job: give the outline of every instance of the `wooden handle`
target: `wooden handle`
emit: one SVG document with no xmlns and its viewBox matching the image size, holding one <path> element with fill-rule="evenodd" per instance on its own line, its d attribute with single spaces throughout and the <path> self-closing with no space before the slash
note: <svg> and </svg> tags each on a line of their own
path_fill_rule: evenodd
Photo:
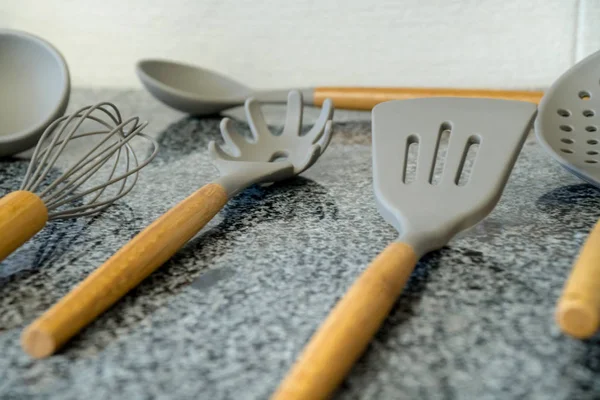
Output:
<svg viewBox="0 0 600 400">
<path fill-rule="evenodd" d="M 133 288 L 165 262 L 215 216 L 227 201 L 227 195 L 223 187 L 212 182 L 192 194 L 151 224 L 116 253 L 86 279 L 44 314 L 30 325 L 22 334 L 21 343 L 24 350 L 33 357 L 40 358 L 50 356 L 69 339 Z"/>
<path fill-rule="evenodd" d="M 329 87 L 314 88 L 314 96 L 313 101 L 316 106 L 321 106 L 326 98 L 330 98 L 336 108 L 344 109 L 367 110 L 371 110 L 375 105 L 385 101 L 426 97 L 465 97 L 488 98 L 526 101 L 538 104 L 544 92 L 536 91 L 489 90 L 471 89 L 426 88 L 376 88 L 365 87 L 363 88 Z"/>
<path fill-rule="evenodd" d="M 573 337 L 583 339 L 591 337 L 598 331 L 600 323 L 600 222 L 598 222 L 588 237 L 573 267 L 557 306 L 556 313 L 556 320 L 563 332 Z"/>
<path fill-rule="evenodd" d="M 402 243 L 393 243 L 388 246 L 370 265 L 339 302 L 312 338 L 292 369 L 273 396 L 273 400 L 315 400 L 328 398 L 340 384 L 355 362 L 363 352 L 391 309 L 394 303 L 399 296 L 416 264 L 417 258 L 412 247 Z"/>
<path fill-rule="evenodd" d="M 34 193 L 27 191 L 16 191 L 7 195 L 0 199 L 0 262 L 37 233 L 44 227 L 48 220 L 48 214 L 46 206 L 40 198 Z"/>
</svg>

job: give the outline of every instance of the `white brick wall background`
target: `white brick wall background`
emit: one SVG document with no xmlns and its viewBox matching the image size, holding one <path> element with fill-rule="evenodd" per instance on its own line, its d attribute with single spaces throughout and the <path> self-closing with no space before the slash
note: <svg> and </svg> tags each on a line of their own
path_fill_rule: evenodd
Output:
<svg viewBox="0 0 600 400">
<path fill-rule="evenodd" d="M 255 87 L 269 88 L 318 85 L 379 86 L 425 86 L 544 89 L 576 61 L 600 48 L 600 0 L 374 0 L 273 0 L 269 1 L 225 0 L 1 0 L 0 5 L 0 26 L 28 31 L 43 37 L 59 48 L 66 58 L 71 70 L 73 84 L 77 86 L 136 88 L 142 87 L 134 74 L 134 64 L 139 58 L 158 57 L 187 62 L 217 70 Z"/>
</svg>

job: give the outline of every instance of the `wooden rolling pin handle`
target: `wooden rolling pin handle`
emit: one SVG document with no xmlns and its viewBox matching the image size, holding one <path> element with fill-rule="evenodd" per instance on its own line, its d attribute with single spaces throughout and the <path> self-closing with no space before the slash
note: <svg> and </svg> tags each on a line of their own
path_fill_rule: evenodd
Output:
<svg viewBox="0 0 600 400">
<path fill-rule="evenodd" d="M 538 104 L 543 96 L 543 92 L 535 91 L 499 90 L 436 88 L 393 88 L 359 87 L 352 88 L 342 87 L 319 87 L 314 89 L 313 101 L 315 106 L 321 106 L 326 98 L 330 98 L 336 108 L 342 109 L 371 110 L 375 105 L 385 101 L 427 97 L 464 97 L 487 98 L 524 101 L 531 102 Z"/>
<path fill-rule="evenodd" d="M 592 337 L 598 330 L 600 326 L 600 222 L 598 222 L 586 240 L 578 258 L 574 264 L 561 296 L 557 305 L 556 314 L 557 323 L 563 332 L 575 338 L 584 339 Z"/>
<path fill-rule="evenodd" d="M 40 358 L 51 355 L 73 336 L 133 288 L 165 262 L 212 219 L 227 202 L 227 195 L 223 187 L 215 183 L 210 183 L 192 194 L 155 221 L 135 237 L 43 315 L 26 328 L 21 337 L 21 344 L 24 350 L 33 357 Z"/>
<path fill-rule="evenodd" d="M 0 262 L 26 242 L 44 227 L 48 220 L 48 211 L 43 201 L 34 193 L 27 191 L 16 191 L 7 195 L 0 199 Z"/>
<path fill-rule="evenodd" d="M 400 243 L 393 243 L 388 246 L 370 265 L 339 302 L 312 338 L 290 372 L 274 394 L 272 400 L 316 400 L 328 398 L 340 384 L 355 362 L 364 351 L 386 317 L 399 296 L 416 264 L 417 258 L 411 245 Z"/>
</svg>

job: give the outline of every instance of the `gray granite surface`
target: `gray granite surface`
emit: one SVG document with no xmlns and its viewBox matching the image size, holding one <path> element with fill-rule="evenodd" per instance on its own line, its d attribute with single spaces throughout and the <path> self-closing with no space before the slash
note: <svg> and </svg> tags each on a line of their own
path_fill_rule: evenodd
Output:
<svg viewBox="0 0 600 400">
<path fill-rule="evenodd" d="M 113 100 L 126 115 L 138 114 L 152 123 L 146 131 L 158 138 L 162 151 L 144 172 L 133 193 L 97 217 L 53 222 L 0 265 L 0 399 L 267 399 L 319 323 L 372 258 L 397 235 L 377 214 L 371 189 L 370 124 L 367 113 L 337 112 L 333 142 L 323 157 L 299 178 L 266 188 L 252 187 L 233 199 L 215 219 L 166 264 L 69 343 L 61 352 L 45 360 L 32 360 L 19 348 L 20 331 L 149 223 L 200 186 L 217 176 L 206 155 L 207 141 L 218 136 L 218 118 L 194 119 L 165 108 L 142 91 L 74 90 L 70 109 L 101 100 Z M 600 399 L 600 340 L 577 341 L 561 335 L 553 320 L 554 306 L 570 267 L 587 234 L 600 215 L 600 193 L 560 168 L 531 137 L 526 143 L 497 208 L 483 222 L 452 240 L 444 249 L 426 256 L 418 265 L 406 289 L 374 341 L 336 395 L 340 399 Z M 27 165 L 26 156 L 0 161 L 0 196 L 18 187 Z M 275 125 L 282 112 L 276 106 L 267 112 Z"/>
</svg>

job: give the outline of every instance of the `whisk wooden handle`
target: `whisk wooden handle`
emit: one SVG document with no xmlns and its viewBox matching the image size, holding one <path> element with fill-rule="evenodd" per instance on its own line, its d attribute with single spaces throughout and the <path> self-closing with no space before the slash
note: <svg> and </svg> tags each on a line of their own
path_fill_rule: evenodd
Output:
<svg viewBox="0 0 600 400">
<path fill-rule="evenodd" d="M 80 284 L 26 329 L 22 335 L 21 342 L 23 349 L 33 357 L 40 358 L 51 355 L 69 339 L 133 288 L 165 262 L 217 214 L 227 201 L 227 195 L 223 187 L 212 182 L 192 194 L 159 218 L 130 241 Z"/>
<path fill-rule="evenodd" d="M 27 191 L 16 191 L 7 195 L 0 199 L 0 261 L 4 260 L 10 254 L 32 237 L 44 227 L 48 219 L 48 213 L 44 202 L 34 193 Z"/>
<path fill-rule="evenodd" d="M 393 243 L 388 246 L 370 265 L 339 302 L 312 338 L 286 378 L 281 384 L 273 396 L 272 400 L 315 400 L 328 398 L 334 391 L 366 348 L 368 344 L 383 322 L 400 294 L 416 264 L 417 258 L 412 247 L 402 243 Z"/>
<path fill-rule="evenodd" d="M 587 239 L 573 267 L 557 306 L 556 313 L 557 322 L 563 332 L 575 338 L 584 339 L 593 336 L 600 327 L 600 222 L 598 222 Z"/>
<path fill-rule="evenodd" d="M 409 99 L 413 98 L 446 96 L 451 97 L 468 97 L 501 99 L 526 101 L 538 104 L 543 95 L 542 91 L 493 90 L 467 89 L 437 88 L 398 88 L 358 87 L 354 88 L 342 87 L 319 87 L 314 89 L 313 101 L 315 105 L 321 106 L 326 98 L 330 98 L 336 108 L 363 110 L 371 110 L 376 104 L 390 100 Z"/>
</svg>

